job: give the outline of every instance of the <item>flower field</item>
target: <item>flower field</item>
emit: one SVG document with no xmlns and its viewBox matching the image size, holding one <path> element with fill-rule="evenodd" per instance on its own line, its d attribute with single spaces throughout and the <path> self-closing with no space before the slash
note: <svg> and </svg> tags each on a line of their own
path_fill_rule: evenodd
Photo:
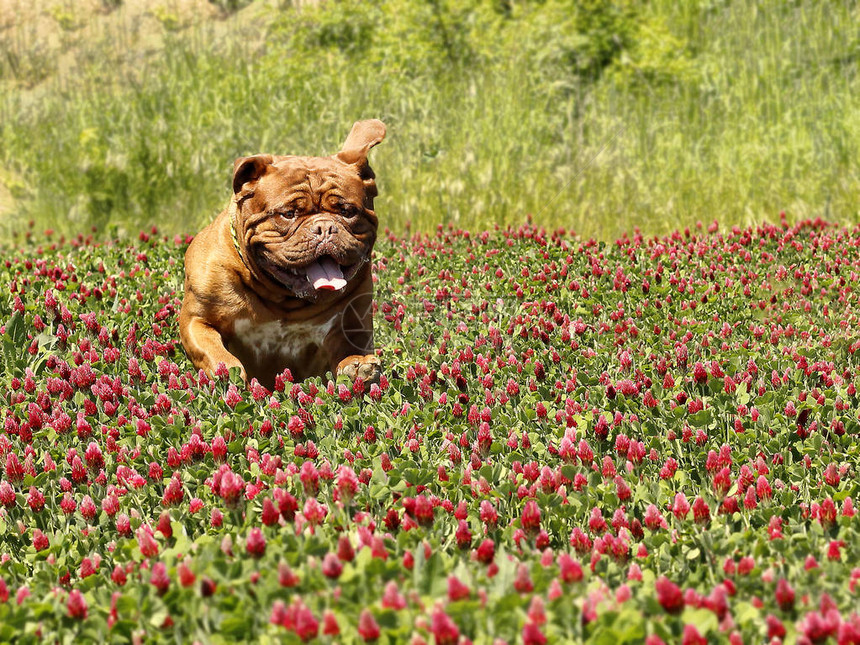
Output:
<svg viewBox="0 0 860 645">
<path fill-rule="evenodd" d="M 792 226 L 781 224 L 751 229 L 700 228 L 653 240 L 635 234 L 605 245 L 531 227 L 477 233 L 440 229 L 433 237 L 381 238 L 376 250 L 376 337 L 386 374 L 379 386 L 281 377 L 273 393 L 228 373 L 207 377 L 194 371 L 178 343 L 177 314 L 182 294 L 182 257 L 189 240 L 144 233 L 132 243 L 34 236 L 6 254 L 0 273 L 0 360 L 3 366 L 0 447 L 0 642 L 423 643 L 822 643 L 860 643 L 860 520 L 857 516 L 860 271 L 860 233 L 812 220 Z"/>
</svg>

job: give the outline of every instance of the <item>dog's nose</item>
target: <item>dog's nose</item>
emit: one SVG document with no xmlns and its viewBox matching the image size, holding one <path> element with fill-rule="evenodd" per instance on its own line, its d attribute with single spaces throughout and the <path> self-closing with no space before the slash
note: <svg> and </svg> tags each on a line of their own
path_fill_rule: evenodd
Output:
<svg viewBox="0 0 860 645">
<path fill-rule="evenodd" d="M 333 221 L 325 220 L 315 224 L 313 229 L 316 236 L 321 237 L 328 237 L 334 235 L 337 231 L 337 225 Z"/>
</svg>

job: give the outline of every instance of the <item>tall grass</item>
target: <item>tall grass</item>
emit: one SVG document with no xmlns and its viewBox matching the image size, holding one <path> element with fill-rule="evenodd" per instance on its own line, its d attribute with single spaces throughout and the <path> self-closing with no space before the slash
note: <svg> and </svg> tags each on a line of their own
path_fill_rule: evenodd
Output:
<svg viewBox="0 0 860 645">
<path fill-rule="evenodd" d="M 652 232 L 715 218 L 726 224 L 748 224 L 774 218 L 784 209 L 792 219 L 819 215 L 846 222 L 856 221 L 860 212 L 860 105 L 853 98 L 860 89 L 860 23 L 857 3 L 714 2 L 711 9 L 693 11 L 688 3 L 656 2 L 651 10 L 689 44 L 690 60 L 694 62 L 695 81 L 631 91 L 629 84 L 603 83 L 583 119 L 601 124 L 599 139 L 620 123 L 626 127 L 603 164 L 584 177 L 578 187 L 592 212 L 617 215 L 624 229 L 634 224 Z M 600 220 L 600 232 L 614 234 L 620 228 L 610 218 Z"/>
<path fill-rule="evenodd" d="M 389 139 L 372 153 L 381 191 L 377 206 L 383 226 L 427 230 L 446 222 L 475 229 L 521 222 L 528 214 L 547 226 L 571 227 L 584 235 L 610 238 L 637 226 L 651 234 L 715 219 L 726 225 L 775 219 L 782 209 L 792 218 L 819 215 L 852 222 L 858 215 L 860 140 L 859 11 L 857 2 L 675 2 L 659 0 L 643 6 L 594 1 L 575 12 L 569 2 L 503 3 L 381 0 L 375 3 L 330 3 L 282 11 L 260 36 L 261 23 L 246 20 L 234 29 L 212 22 L 165 36 L 163 49 L 132 64 L 117 64 L 117 55 L 92 55 L 72 71 L 35 89 L 7 91 L 0 100 L 0 164 L 16 179 L 16 217 L 6 219 L 7 228 L 26 218 L 71 234 L 93 226 L 131 232 L 153 223 L 169 231 L 195 231 L 225 204 L 233 158 L 253 152 L 324 154 L 335 153 L 354 119 L 380 117 L 389 125 Z"/>
</svg>

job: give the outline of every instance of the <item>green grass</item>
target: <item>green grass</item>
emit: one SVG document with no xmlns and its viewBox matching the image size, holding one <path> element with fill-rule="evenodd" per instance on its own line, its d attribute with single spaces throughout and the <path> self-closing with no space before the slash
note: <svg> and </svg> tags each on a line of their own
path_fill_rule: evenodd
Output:
<svg viewBox="0 0 860 645">
<path fill-rule="evenodd" d="M 715 219 L 726 225 L 774 220 L 783 209 L 791 220 L 818 214 L 847 223 L 857 219 L 860 190 L 860 106 L 851 98 L 860 95 L 860 9 L 857 2 L 653 2 L 645 6 L 595 1 L 577 7 L 562 1 L 507 3 L 386 0 L 374 3 L 333 3 L 254 18 L 202 25 L 164 34 L 164 46 L 135 63 L 119 36 L 92 43 L 78 65 L 28 90 L 10 82 L 0 101 L 0 171 L 16 200 L 4 222 L 11 229 L 27 219 L 68 232 L 113 225 L 129 233 L 153 222 L 172 231 L 195 231 L 227 202 L 231 163 L 236 156 L 256 152 L 323 154 L 335 152 L 355 119 L 380 117 L 389 125 L 389 139 L 372 153 L 381 191 L 377 205 L 383 226 L 427 230 L 442 222 L 472 228 L 519 222 L 530 214 L 540 223 L 607 239 L 638 226 L 651 234 Z"/>
</svg>

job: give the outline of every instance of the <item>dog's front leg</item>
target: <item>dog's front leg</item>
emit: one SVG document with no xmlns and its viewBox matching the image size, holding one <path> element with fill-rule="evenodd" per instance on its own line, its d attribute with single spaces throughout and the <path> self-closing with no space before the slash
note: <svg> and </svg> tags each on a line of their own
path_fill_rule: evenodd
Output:
<svg viewBox="0 0 860 645">
<path fill-rule="evenodd" d="M 181 340 L 194 366 L 205 371 L 209 376 L 214 376 L 219 364 L 223 363 L 227 369 L 239 367 L 243 381 L 247 382 L 246 372 L 241 362 L 226 349 L 221 334 L 203 318 L 198 316 L 186 315 L 184 311 L 180 313 L 179 323 Z"/>
<path fill-rule="evenodd" d="M 381 375 L 381 363 L 378 357 L 373 354 L 361 355 L 356 354 L 348 356 L 340 361 L 335 369 L 335 375 L 338 376 L 342 374 L 354 381 L 360 377 L 365 384 L 379 383 Z"/>
</svg>

